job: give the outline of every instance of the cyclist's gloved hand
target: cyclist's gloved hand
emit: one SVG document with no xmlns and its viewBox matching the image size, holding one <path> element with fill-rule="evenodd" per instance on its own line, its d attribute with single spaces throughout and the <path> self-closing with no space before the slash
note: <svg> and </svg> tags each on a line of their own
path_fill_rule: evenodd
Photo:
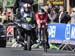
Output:
<svg viewBox="0 0 75 56">
<path fill-rule="evenodd" d="M 41 28 L 41 24 L 38 24 L 38 28 Z"/>
<path fill-rule="evenodd" d="M 46 27 L 48 24 L 49 23 L 46 23 Z"/>
<path fill-rule="evenodd" d="M 41 20 L 40 23 L 46 23 L 46 20 Z"/>
</svg>

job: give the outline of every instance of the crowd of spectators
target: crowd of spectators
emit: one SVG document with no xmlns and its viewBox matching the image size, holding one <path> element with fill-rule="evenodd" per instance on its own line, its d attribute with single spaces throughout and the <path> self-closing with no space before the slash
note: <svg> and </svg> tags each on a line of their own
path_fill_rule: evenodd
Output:
<svg viewBox="0 0 75 56">
<path fill-rule="evenodd" d="M 49 17 L 45 18 L 45 15 L 44 18 L 47 19 L 48 19 L 47 23 L 64 23 L 67 24 L 70 20 L 71 22 L 70 23 L 74 24 L 75 22 L 75 8 L 72 9 L 72 11 L 71 15 L 68 15 L 68 12 L 67 12 L 65 7 L 62 5 L 61 6 L 57 5 L 52 5 L 54 4 L 50 2 L 46 5 L 42 6 L 40 6 L 41 10 L 42 8 L 46 14 L 46 16 L 47 16 Z M 7 22 L 12 21 L 13 22 L 15 18 L 14 14 L 15 16 L 15 13 L 18 17 L 20 13 L 20 10 L 24 3 L 30 3 L 31 4 L 34 10 L 34 8 L 32 4 L 33 4 L 33 0 L 16 0 L 14 6 L 13 7 L 9 7 L 4 10 L 2 10 L 4 9 L 0 7 L 0 22 L 4 23 Z M 40 8 L 35 14 L 35 11 L 33 10 L 32 11 L 35 15 L 35 20 L 36 18 L 36 14 L 39 12 Z M 36 7 L 36 6 L 35 5 L 35 7 Z M 21 17 L 19 17 L 19 18 L 20 18 Z M 37 22 L 37 21 L 36 20 L 36 22 Z"/>
<path fill-rule="evenodd" d="M 71 18 L 74 17 L 72 15 L 74 15 L 74 11 L 73 11 L 75 9 L 73 8 L 71 15 L 68 15 L 68 12 L 66 11 L 66 8 L 63 5 L 60 6 L 59 5 L 53 5 L 53 3 L 50 2 L 47 5 L 44 6 L 41 6 L 42 9 L 44 9 L 45 12 L 48 13 L 48 18 L 49 18 L 49 21 L 50 23 L 68 23 L 71 20 L 72 23 L 74 20 L 72 21 Z M 6 10 L 3 10 L 3 8 L 0 8 L 0 18 L 1 18 L 1 15 L 3 17 L 2 22 L 4 22 L 4 20 L 7 20 L 7 18 L 6 17 L 9 16 L 10 13 L 10 16 L 13 15 L 12 17 L 14 17 L 14 14 L 16 14 L 16 12 L 18 13 L 19 12 L 19 9 L 24 3 L 30 3 L 32 5 L 33 4 L 33 0 L 30 0 L 28 1 L 28 0 L 16 0 L 14 6 L 13 7 L 8 7 L 8 8 L 6 8 Z M 33 13 L 35 10 L 33 10 Z M 7 16 L 5 17 L 5 15 Z M 37 11 L 38 12 L 39 10 Z M 36 6 L 36 7 L 38 7 Z M 34 7 L 33 8 L 34 9 Z M 6 18 L 6 19 L 5 18 Z M 13 19 L 12 20 L 13 20 Z"/>
</svg>

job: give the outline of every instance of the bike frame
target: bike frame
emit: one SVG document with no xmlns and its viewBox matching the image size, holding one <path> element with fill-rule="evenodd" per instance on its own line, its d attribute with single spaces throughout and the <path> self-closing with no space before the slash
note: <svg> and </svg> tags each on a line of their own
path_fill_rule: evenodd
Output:
<svg viewBox="0 0 75 56">
<path fill-rule="evenodd" d="M 47 52 L 47 41 L 46 30 L 47 29 L 45 23 L 43 23 L 41 24 L 40 33 L 40 41 L 43 41 L 42 43 L 43 45 L 44 51 Z M 43 40 L 41 40 L 41 39 L 42 39 Z"/>
</svg>

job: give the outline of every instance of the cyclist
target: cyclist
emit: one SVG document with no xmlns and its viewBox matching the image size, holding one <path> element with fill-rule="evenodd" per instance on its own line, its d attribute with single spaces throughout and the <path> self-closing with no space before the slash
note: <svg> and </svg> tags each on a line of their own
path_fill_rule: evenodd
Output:
<svg viewBox="0 0 75 56">
<path fill-rule="evenodd" d="M 39 38 L 40 37 L 40 29 L 41 29 L 41 24 L 44 23 L 47 26 L 48 23 L 48 14 L 44 11 L 44 9 L 40 9 L 36 14 L 35 16 L 36 16 L 36 21 L 38 26 L 38 41 L 40 38 Z M 48 45 L 48 47 L 50 46 L 48 45 L 48 38 L 47 38 L 47 45 Z M 46 33 L 46 36 L 47 36 L 47 33 Z M 47 28 L 46 29 L 47 29 Z M 46 31 L 47 32 L 47 31 Z"/>
<path fill-rule="evenodd" d="M 28 3 L 26 3 L 23 5 L 24 6 L 20 8 L 20 12 L 21 20 L 22 20 L 28 16 L 32 18 L 32 21 L 30 23 L 35 25 L 36 23 L 35 17 L 33 16 L 35 16 L 32 10 L 32 5 Z M 36 39 L 35 29 L 32 30 L 33 38 L 32 38 L 35 43 L 36 41 L 37 37 Z M 27 22 L 26 21 L 26 23 L 27 23 Z"/>
<path fill-rule="evenodd" d="M 25 17 L 29 15 L 32 16 L 32 8 L 31 4 L 27 3 L 25 3 L 20 9 L 20 11 L 21 17 Z"/>
</svg>

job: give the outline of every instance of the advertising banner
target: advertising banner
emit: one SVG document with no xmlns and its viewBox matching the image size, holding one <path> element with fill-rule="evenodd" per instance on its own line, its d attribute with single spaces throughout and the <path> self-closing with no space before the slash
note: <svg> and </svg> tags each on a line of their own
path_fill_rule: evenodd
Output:
<svg viewBox="0 0 75 56">
<path fill-rule="evenodd" d="M 47 0 L 50 1 L 55 5 L 63 5 L 64 4 L 64 0 Z"/>
<path fill-rule="evenodd" d="M 64 43 L 67 44 L 65 43 L 71 44 L 75 44 L 75 25 L 73 24 L 49 24 L 48 27 L 48 31 L 47 29 L 48 33 L 48 37 L 50 42 L 60 43 Z"/>
</svg>

